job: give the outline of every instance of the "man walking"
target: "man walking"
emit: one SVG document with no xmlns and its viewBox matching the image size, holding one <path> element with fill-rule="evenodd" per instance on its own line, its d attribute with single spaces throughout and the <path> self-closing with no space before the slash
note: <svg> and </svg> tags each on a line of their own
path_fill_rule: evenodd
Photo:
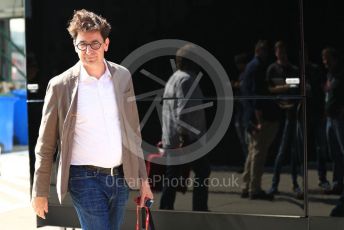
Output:
<svg viewBox="0 0 344 230">
<path fill-rule="evenodd" d="M 82 229 L 100 230 L 119 229 L 123 219 L 125 207 L 129 196 L 129 187 L 133 189 L 141 189 L 141 207 L 145 197 L 153 198 L 147 179 L 141 146 L 141 138 L 139 126 L 139 119 L 135 101 L 129 99 L 135 97 L 131 76 L 128 70 L 121 66 L 104 59 L 104 53 L 108 50 L 110 41 L 108 37 L 111 29 L 110 25 L 104 18 L 86 10 L 75 11 L 72 19 L 69 24 L 68 31 L 73 39 L 73 43 L 80 60 L 76 65 L 50 80 L 45 97 L 41 124 L 35 152 L 36 156 L 35 170 L 32 194 L 32 206 L 38 216 L 44 219 L 48 209 L 48 200 L 51 171 L 56 147 L 58 148 L 59 160 L 57 176 L 57 194 L 61 204 L 68 190 L 69 190 L 81 224 Z"/>
</svg>

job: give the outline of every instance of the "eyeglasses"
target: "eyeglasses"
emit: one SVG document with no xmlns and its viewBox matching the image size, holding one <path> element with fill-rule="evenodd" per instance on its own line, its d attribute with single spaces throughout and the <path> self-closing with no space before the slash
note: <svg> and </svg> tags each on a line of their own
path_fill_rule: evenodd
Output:
<svg viewBox="0 0 344 230">
<path fill-rule="evenodd" d="M 89 43 L 81 42 L 75 45 L 78 49 L 82 51 L 86 51 L 87 50 L 87 46 L 90 46 L 93 50 L 97 50 L 102 46 L 100 45 L 104 44 L 97 41 L 93 41 L 95 42 Z"/>
</svg>

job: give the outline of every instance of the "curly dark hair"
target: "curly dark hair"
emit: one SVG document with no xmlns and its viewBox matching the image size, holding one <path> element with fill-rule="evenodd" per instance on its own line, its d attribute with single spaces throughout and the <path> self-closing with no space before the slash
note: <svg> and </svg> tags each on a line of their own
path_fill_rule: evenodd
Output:
<svg viewBox="0 0 344 230">
<path fill-rule="evenodd" d="M 69 25 L 67 29 L 73 40 L 75 40 L 77 36 L 80 31 L 84 32 L 91 31 L 99 31 L 104 40 L 108 37 L 111 30 L 111 26 L 106 20 L 106 19 L 90 11 L 88 11 L 84 9 L 80 10 L 74 11 L 73 18 L 69 21 Z"/>
</svg>

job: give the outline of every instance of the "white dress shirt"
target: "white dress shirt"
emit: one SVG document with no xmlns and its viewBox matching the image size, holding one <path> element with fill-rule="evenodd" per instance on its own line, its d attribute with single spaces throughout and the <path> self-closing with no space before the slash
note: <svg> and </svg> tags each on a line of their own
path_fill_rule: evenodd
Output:
<svg viewBox="0 0 344 230">
<path fill-rule="evenodd" d="M 116 101 L 114 87 L 111 75 L 105 62 L 106 70 L 102 76 L 98 79 L 92 76 L 90 76 L 82 65 L 81 66 L 80 76 L 78 88 L 77 103 L 77 110 L 75 130 L 72 152 L 71 165 L 92 165 L 107 168 L 114 167 L 122 164 L 122 142 L 118 107 Z"/>
</svg>

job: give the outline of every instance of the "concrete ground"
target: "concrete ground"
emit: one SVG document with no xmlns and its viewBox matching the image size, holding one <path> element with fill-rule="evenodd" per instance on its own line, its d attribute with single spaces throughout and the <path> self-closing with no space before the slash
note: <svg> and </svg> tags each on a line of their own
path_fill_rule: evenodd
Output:
<svg viewBox="0 0 344 230">
<path fill-rule="evenodd" d="M 282 174 L 280 188 L 281 194 L 277 196 L 274 201 L 259 201 L 240 198 L 240 173 L 233 171 L 225 171 L 217 169 L 216 171 L 212 171 L 211 178 L 217 178 L 214 183 L 225 181 L 227 186 L 217 184 L 213 184 L 209 191 L 209 209 L 213 212 L 240 213 L 251 214 L 304 216 L 304 202 L 295 198 L 291 191 L 291 180 L 289 174 Z M 35 229 L 36 222 L 35 216 L 30 207 L 29 186 L 29 161 L 27 148 L 23 148 L 11 153 L 2 154 L 0 160 L 0 230 L 10 230 L 23 229 L 28 230 Z M 339 196 L 323 195 L 317 186 L 317 175 L 315 170 L 309 170 L 309 190 L 311 194 L 309 198 L 309 214 L 316 216 L 327 216 Z M 178 193 L 175 205 L 175 209 L 180 210 L 191 210 L 192 191 L 190 190 L 184 194 Z M 262 182 L 264 190 L 268 188 L 271 182 L 271 173 L 265 173 Z M 128 209 L 135 209 L 134 203 L 130 202 L 137 194 L 137 192 L 131 192 Z M 160 193 L 156 192 L 155 197 L 156 203 L 153 209 L 157 209 Z M 56 230 L 62 228 L 54 227 L 43 227 L 42 230 Z M 238 178 L 238 187 L 234 182 L 229 186 L 229 177 L 232 181 Z M 302 183 L 300 178 L 300 184 Z"/>
<path fill-rule="evenodd" d="M 36 229 L 36 218 L 30 206 L 30 185 L 29 160 L 27 147 L 23 146 L 24 147 L 16 147 L 15 152 L 9 153 L 3 153 L 0 157 L 0 230 L 31 230 Z M 44 227 L 38 229 L 47 230 L 57 230 L 63 228 L 51 227 Z"/>
</svg>

